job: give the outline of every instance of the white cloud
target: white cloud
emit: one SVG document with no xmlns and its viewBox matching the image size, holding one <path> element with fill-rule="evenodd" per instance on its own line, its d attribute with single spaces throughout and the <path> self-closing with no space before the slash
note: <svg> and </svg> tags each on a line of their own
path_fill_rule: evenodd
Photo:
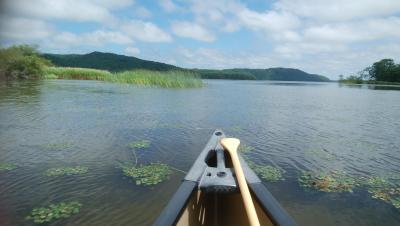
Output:
<svg viewBox="0 0 400 226">
<path fill-rule="evenodd" d="M 0 16 L 0 38 L 3 39 L 27 40 L 37 40 L 46 38 L 54 32 L 54 28 L 49 24 L 45 22 L 40 20 L 21 18 L 12 17 Z"/>
<path fill-rule="evenodd" d="M 381 0 L 383 1 L 375 0 L 337 0 L 333 1 L 329 0 L 310 0 L 306 1 L 300 0 L 280 0 L 275 3 L 275 8 L 281 10 L 288 11 L 300 16 L 313 19 L 329 21 L 342 21 L 380 16 L 385 16 L 392 15 L 400 11 L 400 0 Z"/>
<path fill-rule="evenodd" d="M 110 11 L 116 9 L 128 6 L 134 2 L 130 0 L 119 0 L 113 1 L 97 0 L 93 1 L 85 0 L 59 0 L 55 1 L 39 0 L 33 0 L 29 1 L 21 0 L 6 0 L 3 4 L 3 11 L 14 16 L 32 17 L 42 19 L 60 19 L 74 21 L 84 21 L 105 22 L 109 23 L 114 22 L 115 18 Z"/>
<path fill-rule="evenodd" d="M 320 26 L 315 26 L 304 29 L 304 35 L 307 40 L 330 42 L 341 42 L 346 43 L 367 41 L 371 41 L 381 39 L 386 39 L 390 38 L 399 39 L 400 37 L 400 17 L 389 17 L 391 18 L 368 19 L 360 21 L 354 22 L 343 23 L 327 24 Z"/>
<path fill-rule="evenodd" d="M 134 39 L 137 40 L 145 42 L 171 42 L 172 40 L 171 36 L 167 33 L 165 32 L 156 25 L 150 22 L 146 22 L 138 20 L 132 20 L 128 22 L 127 22 L 122 25 L 121 26 L 121 30 Z"/>
<path fill-rule="evenodd" d="M 159 0 L 159 4 L 163 10 L 169 13 L 170 13 L 182 10 L 182 8 L 178 6 L 178 5 L 173 2 L 173 0 Z"/>
<path fill-rule="evenodd" d="M 91 21 L 100 22 L 109 20 L 113 20 L 113 16 L 110 13 L 106 8 L 96 4 L 91 3 L 87 1 L 68 1 L 64 0 L 58 1 L 49 1 L 41 0 L 35 1 L 13 0 L 7 0 L 4 4 L 4 11 L 15 16 L 32 17 L 42 19 L 64 19 L 74 21 Z"/>
<path fill-rule="evenodd" d="M 138 48 L 134 47 L 128 47 L 123 51 L 127 54 L 133 56 L 140 54 L 140 50 Z"/>
<path fill-rule="evenodd" d="M 172 23 L 172 30 L 176 35 L 181 37 L 190 38 L 201 41 L 210 42 L 214 41 L 215 40 L 215 36 L 209 31 L 204 27 L 198 24 L 190 22 L 184 21 L 176 21 Z"/>
<path fill-rule="evenodd" d="M 240 20 L 245 26 L 249 28 L 257 31 L 261 30 L 272 31 L 284 31 L 292 29 L 298 28 L 300 24 L 300 20 L 295 16 L 289 13 L 285 12 L 279 12 L 271 11 L 264 13 L 259 13 L 248 9 L 244 9 L 239 12 L 238 16 Z"/>
<path fill-rule="evenodd" d="M 107 44 L 118 44 L 122 45 L 127 44 L 132 44 L 134 41 L 127 36 L 119 32 L 112 31 L 96 30 L 97 31 L 83 33 L 78 35 L 73 33 L 67 32 L 63 32 L 55 34 L 51 37 L 49 41 L 46 45 L 55 48 L 60 49 L 60 47 L 64 48 L 82 46 L 103 46 Z"/>
<path fill-rule="evenodd" d="M 134 11 L 134 15 L 140 18 L 150 18 L 152 15 L 151 11 L 150 11 L 146 8 L 142 6 L 136 6 Z"/>
</svg>

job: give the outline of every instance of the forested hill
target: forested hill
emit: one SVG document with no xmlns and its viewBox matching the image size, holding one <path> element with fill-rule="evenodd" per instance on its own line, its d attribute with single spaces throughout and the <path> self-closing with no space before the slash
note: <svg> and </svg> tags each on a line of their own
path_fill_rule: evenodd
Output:
<svg viewBox="0 0 400 226">
<path fill-rule="evenodd" d="M 298 69 L 288 68 L 279 68 L 257 69 L 248 69 L 244 68 L 242 69 L 229 69 L 217 70 L 199 69 L 195 69 L 200 73 L 202 78 L 206 78 L 215 79 L 213 78 L 222 79 L 235 79 L 258 80 L 268 80 L 291 81 L 306 81 L 325 82 L 330 81 L 327 77 L 319 75 L 314 74 L 310 74 Z"/>
<path fill-rule="evenodd" d="M 85 54 L 43 54 L 43 58 L 44 57 L 50 60 L 53 64 L 57 66 L 70 67 L 75 67 L 90 68 L 107 70 L 113 72 L 119 71 L 123 71 L 135 69 L 145 69 L 163 71 L 176 69 L 180 69 L 175 66 L 163 63 L 139 59 L 139 58 L 109 53 L 95 52 Z"/>
<path fill-rule="evenodd" d="M 93 68 L 107 70 L 113 72 L 137 69 L 144 69 L 164 71 L 169 70 L 184 69 L 175 66 L 163 63 L 145 60 L 134 57 L 121 55 L 111 53 L 94 52 L 86 54 L 43 54 L 43 56 L 51 61 L 55 66 L 72 67 Z M 211 79 L 227 79 L 250 80 L 270 80 L 293 81 L 329 81 L 329 79 L 321 75 L 309 74 L 303 71 L 297 69 L 287 68 L 252 69 L 251 69 L 239 68 L 241 69 L 225 69 L 221 70 L 205 69 L 188 69 L 199 73 L 202 78 Z"/>
</svg>

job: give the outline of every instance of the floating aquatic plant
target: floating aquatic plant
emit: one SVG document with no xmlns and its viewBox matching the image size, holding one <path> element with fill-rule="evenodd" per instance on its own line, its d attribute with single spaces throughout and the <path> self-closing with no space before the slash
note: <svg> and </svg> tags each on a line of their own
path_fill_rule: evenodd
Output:
<svg viewBox="0 0 400 226">
<path fill-rule="evenodd" d="M 73 144 L 69 142 L 63 142 L 61 143 L 51 143 L 42 145 L 43 148 L 50 151 L 60 151 L 71 147 Z"/>
<path fill-rule="evenodd" d="M 138 140 L 140 141 L 135 141 L 128 144 L 129 147 L 132 148 L 138 148 L 136 149 L 144 148 L 148 148 L 150 145 L 150 141 L 148 140 Z"/>
<path fill-rule="evenodd" d="M 367 178 L 362 178 L 362 180 L 367 188 L 369 193 L 372 195 L 372 198 L 378 199 L 386 202 L 391 204 L 397 208 L 400 208 L 400 186 L 396 183 L 394 183 L 392 178 L 388 177 L 387 178 L 375 176 Z M 396 180 L 398 179 L 393 179 Z"/>
<path fill-rule="evenodd" d="M 322 173 L 318 174 L 310 172 L 304 172 L 298 180 L 301 186 L 307 189 L 313 189 L 326 192 L 352 192 L 354 187 L 358 185 L 355 180 L 351 177 L 342 172 L 334 171 L 328 174 Z"/>
<path fill-rule="evenodd" d="M 82 206 L 82 204 L 78 202 L 75 201 L 66 203 L 62 202 L 57 204 L 52 204 L 47 207 L 36 208 L 32 210 L 31 214 L 25 218 L 28 220 L 33 220 L 34 223 L 41 224 L 51 222 L 51 221 L 63 218 L 67 218 L 74 214 L 75 214 L 79 213 L 80 209 Z"/>
<path fill-rule="evenodd" d="M 12 170 L 16 168 L 16 165 L 15 164 L 7 163 L 0 163 L 0 172 L 3 171 L 7 171 Z"/>
<path fill-rule="evenodd" d="M 153 163 L 146 165 L 142 165 L 138 167 L 126 166 L 122 166 L 122 170 L 124 175 L 130 177 L 132 177 L 137 185 L 145 185 L 143 186 L 155 185 L 169 178 L 169 176 L 172 172 L 170 167 L 166 164 L 158 163 Z"/>
<path fill-rule="evenodd" d="M 249 145 L 244 144 L 240 144 L 238 148 L 238 151 L 241 153 L 245 154 L 249 153 L 254 150 L 254 147 L 253 147 Z"/>
<path fill-rule="evenodd" d="M 257 174 L 262 178 L 267 181 L 272 182 L 276 182 L 284 179 L 282 175 L 282 171 L 280 169 L 269 165 L 265 166 L 256 164 L 250 161 L 249 164 L 249 165 L 254 171 Z"/>
<path fill-rule="evenodd" d="M 232 126 L 230 129 L 231 131 L 238 132 L 242 130 L 242 128 L 240 126 L 236 125 L 237 126 Z"/>
<path fill-rule="evenodd" d="M 322 159 L 329 160 L 335 160 L 336 158 L 336 156 L 328 152 L 326 149 L 322 148 L 312 148 L 314 149 L 309 149 L 305 151 L 305 153 L 312 156 L 316 156 Z"/>
<path fill-rule="evenodd" d="M 391 199 L 391 204 L 396 208 L 400 209 L 400 197 L 395 198 Z"/>
<path fill-rule="evenodd" d="M 69 167 L 55 168 L 51 168 L 46 171 L 46 175 L 49 176 L 56 176 L 73 175 L 78 175 L 82 174 L 87 173 L 88 169 L 88 167 L 82 166 L 77 166 L 75 167 Z"/>
</svg>

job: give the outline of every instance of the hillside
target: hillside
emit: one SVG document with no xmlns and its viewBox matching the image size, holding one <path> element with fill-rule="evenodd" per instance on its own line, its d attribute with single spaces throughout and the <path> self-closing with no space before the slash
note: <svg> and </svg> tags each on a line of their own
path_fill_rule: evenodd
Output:
<svg viewBox="0 0 400 226">
<path fill-rule="evenodd" d="M 113 72 L 123 71 L 135 69 L 145 69 L 163 71 L 180 69 L 183 70 L 185 69 L 168 64 L 157 62 L 144 60 L 134 57 L 127 56 L 110 53 L 94 52 L 87 54 L 43 54 L 43 56 L 53 62 L 53 64 L 57 66 L 90 68 L 106 70 Z M 314 81 L 318 82 L 329 81 L 329 79 L 323 76 L 307 73 L 298 69 L 286 68 L 251 69 L 240 68 L 238 69 L 225 69 L 221 70 L 207 69 L 190 69 L 200 74 L 202 78 L 209 79 L 225 79 L 248 80 L 269 80 L 292 81 Z"/>
<path fill-rule="evenodd" d="M 42 56 L 48 59 L 57 66 L 70 67 L 75 67 L 90 68 L 106 70 L 113 72 L 130 70 L 135 69 L 145 69 L 163 71 L 176 69 L 180 68 L 168 64 L 151 61 L 144 60 L 134 57 L 127 56 L 110 53 L 94 52 L 86 54 L 43 54 Z"/>
<path fill-rule="evenodd" d="M 253 74 L 256 78 L 258 80 L 270 80 L 291 81 L 318 81 L 322 82 L 326 81 L 330 81 L 327 77 L 319 75 L 314 74 L 310 74 L 298 69 L 276 67 L 278 68 L 258 69 L 238 69 L 236 70 L 247 72 Z"/>
</svg>

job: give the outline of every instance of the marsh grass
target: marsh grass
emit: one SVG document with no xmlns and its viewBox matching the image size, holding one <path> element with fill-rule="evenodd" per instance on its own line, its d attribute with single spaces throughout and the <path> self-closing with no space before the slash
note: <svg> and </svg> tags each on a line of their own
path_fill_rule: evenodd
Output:
<svg viewBox="0 0 400 226">
<path fill-rule="evenodd" d="M 48 79 L 65 79 L 88 80 L 95 80 L 118 83 L 134 84 L 144 86 L 168 88 L 195 88 L 202 87 L 203 83 L 199 75 L 193 72 L 180 70 L 168 71 L 135 70 L 116 73 L 111 73 L 104 70 L 82 68 L 60 67 L 46 67 L 43 78 Z"/>
</svg>

